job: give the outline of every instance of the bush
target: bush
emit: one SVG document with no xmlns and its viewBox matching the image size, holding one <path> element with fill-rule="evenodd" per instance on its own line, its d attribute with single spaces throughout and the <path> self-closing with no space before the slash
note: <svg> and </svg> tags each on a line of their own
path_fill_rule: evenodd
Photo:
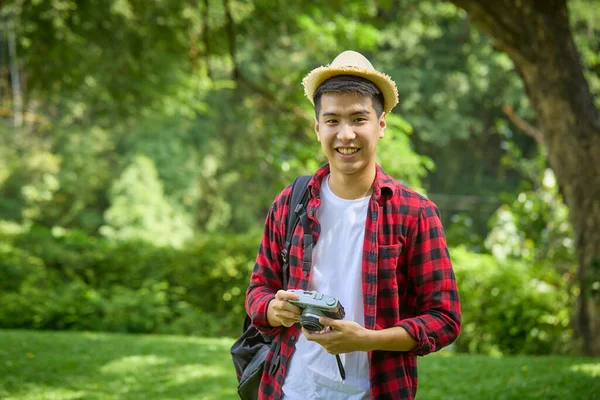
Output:
<svg viewBox="0 0 600 400">
<path fill-rule="evenodd" d="M 49 276 L 42 259 L 35 257 L 23 250 L 14 247 L 7 242 L 0 244 L 0 304 L 3 304 L 0 308 L 0 327 L 13 328 L 35 327 L 36 299 L 42 296 L 44 291 L 48 288 Z"/>
<path fill-rule="evenodd" d="M 167 323 L 172 319 L 173 313 L 169 303 L 169 284 L 166 282 L 157 282 L 148 280 L 138 289 L 133 289 L 120 285 L 116 285 L 110 289 L 109 301 L 106 302 L 104 309 L 104 317 L 105 329 L 112 331 L 133 332 L 137 333 L 150 332 L 156 332 L 159 328 Z"/>
<path fill-rule="evenodd" d="M 0 328 L 19 328 L 73 330 L 96 330 L 144 333 L 160 332 L 194 334 L 206 336 L 234 336 L 239 335 L 245 313 L 244 296 L 261 234 L 252 234 L 232 236 L 214 235 L 201 239 L 186 249 L 158 248 L 143 242 L 112 242 L 102 239 L 92 238 L 77 232 L 56 232 L 37 227 L 27 232 L 7 239 L 0 249 L 0 302 L 7 305 L 0 308 Z"/>
<path fill-rule="evenodd" d="M 471 253 L 462 248 L 453 248 L 451 253 L 460 295 L 463 321 L 461 334 L 455 345 L 457 350 L 463 352 L 492 354 L 496 353 L 509 354 L 527 353 L 532 354 L 545 354 L 565 351 L 568 347 L 573 333 L 570 327 L 570 314 L 573 306 L 566 283 L 553 270 L 540 270 L 540 266 L 514 261 L 499 261 L 492 256 Z"/>
<path fill-rule="evenodd" d="M 0 328 L 23 328 L 69 330 L 98 330 L 124 332 L 184 334 L 206 336 L 236 336 L 240 334 L 245 311 L 244 298 L 260 237 L 260 232 L 237 235 L 214 234 L 200 239 L 186 249 L 157 248 L 145 243 L 113 243 L 76 233 L 54 232 L 38 228 L 6 240 L 0 250 Z M 514 261 L 499 261 L 492 256 L 471 253 L 463 248 L 452 248 L 451 253 L 460 292 L 463 315 L 463 329 L 454 347 L 461 352 L 514 354 L 519 353 L 544 354 L 567 349 L 572 333 L 569 323 L 574 295 L 556 272 L 543 266 Z"/>
<path fill-rule="evenodd" d="M 169 270 L 169 280 L 175 286 L 184 287 L 185 291 L 179 298 L 185 302 L 196 306 L 210 314 L 217 316 L 219 324 L 211 324 L 213 330 L 220 325 L 220 335 L 240 335 L 245 311 L 244 305 L 245 293 L 256 256 L 261 234 L 250 234 L 240 235 L 212 235 L 199 241 L 193 246 L 179 253 L 175 261 Z"/>
</svg>

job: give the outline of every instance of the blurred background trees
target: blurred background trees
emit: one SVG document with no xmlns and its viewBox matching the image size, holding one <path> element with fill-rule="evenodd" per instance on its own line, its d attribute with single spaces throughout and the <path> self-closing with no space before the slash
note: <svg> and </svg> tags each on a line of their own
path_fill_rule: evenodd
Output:
<svg viewBox="0 0 600 400">
<path fill-rule="evenodd" d="M 343 49 L 359 50 L 397 82 L 401 101 L 388 119 L 388 130 L 379 147 L 379 161 L 387 172 L 439 204 L 463 299 L 466 326 L 456 346 L 458 350 L 491 353 L 539 353 L 579 351 L 579 336 L 575 334 L 576 298 L 580 294 L 574 233 L 554 170 L 550 169 L 547 146 L 531 135 L 531 127 L 544 126 L 529 99 L 515 63 L 497 48 L 499 44 L 475 25 L 472 16 L 451 3 L 434 1 L 332 1 L 321 4 L 267 0 L 136 1 L 12 0 L 0 5 L 0 264 L 0 304 L 0 327 L 108 330 L 236 335 L 241 327 L 244 291 L 252 266 L 266 212 L 274 196 L 297 175 L 311 173 L 326 161 L 314 137 L 312 105 L 303 96 L 301 78 L 315 67 L 328 63 Z M 568 1 L 570 29 L 581 57 L 581 66 L 597 108 L 600 103 L 600 10 L 589 0 Z M 600 302 L 600 278 L 589 272 L 589 299 Z"/>
</svg>

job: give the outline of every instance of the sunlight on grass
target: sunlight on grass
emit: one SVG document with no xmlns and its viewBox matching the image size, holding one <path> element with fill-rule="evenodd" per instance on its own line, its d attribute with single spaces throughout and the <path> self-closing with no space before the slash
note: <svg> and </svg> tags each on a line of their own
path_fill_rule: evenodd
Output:
<svg viewBox="0 0 600 400">
<path fill-rule="evenodd" d="M 112 361 L 100 369 L 103 373 L 113 373 L 120 374 L 138 371 L 142 368 L 146 367 L 163 365 L 173 362 L 170 358 L 155 356 L 157 355 L 148 355 L 146 356 L 131 356 Z"/>
<path fill-rule="evenodd" d="M 187 383 L 202 378 L 207 378 L 211 379 L 222 378 L 226 379 L 230 373 L 229 369 L 222 368 L 216 365 L 203 365 L 194 364 L 175 368 L 170 373 L 170 377 L 166 380 L 176 385 L 183 383 Z"/>
<path fill-rule="evenodd" d="M 27 397 L 0 397 L 1 398 L 12 399 L 43 400 L 66 400 L 85 399 L 88 392 L 79 390 L 72 390 L 65 388 L 59 388 L 50 386 L 33 384 L 28 384 L 22 389 L 25 389 L 27 393 Z"/>
<path fill-rule="evenodd" d="M 571 371 L 583 373 L 589 375 L 593 377 L 600 377 L 600 362 L 594 364 L 588 363 L 590 364 L 579 364 L 571 366 L 570 369 Z"/>
</svg>

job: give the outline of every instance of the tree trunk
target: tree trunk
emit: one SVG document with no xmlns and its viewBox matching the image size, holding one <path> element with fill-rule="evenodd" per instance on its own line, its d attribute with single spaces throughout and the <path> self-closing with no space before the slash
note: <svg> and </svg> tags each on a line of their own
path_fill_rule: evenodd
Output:
<svg viewBox="0 0 600 400">
<path fill-rule="evenodd" d="M 566 0 L 450 0 L 456 5 L 466 10 L 472 20 L 493 38 L 498 49 L 508 54 L 513 61 L 524 83 L 530 100 L 537 116 L 537 123 L 544 134 L 544 141 L 547 146 L 549 163 L 555 173 L 561 192 L 570 211 L 570 218 L 574 229 L 578 266 L 579 293 L 575 328 L 583 343 L 583 352 L 588 355 L 600 356 L 600 304 L 598 284 L 600 273 L 600 121 L 570 30 Z"/>
</svg>

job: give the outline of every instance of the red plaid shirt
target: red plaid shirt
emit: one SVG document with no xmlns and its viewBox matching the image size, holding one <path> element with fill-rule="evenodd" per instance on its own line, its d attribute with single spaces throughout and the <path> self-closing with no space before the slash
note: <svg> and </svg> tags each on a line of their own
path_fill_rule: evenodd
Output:
<svg viewBox="0 0 600 400">
<path fill-rule="evenodd" d="M 362 284 L 364 303 L 364 321 L 366 329 L 379 330 L 399 326 L 403 327 L 418 343 L 416 348 L 409 352 L 389 351 L 369 351 L 370 397 L 376 399 L 414 399 L 417 388 L 417 356 L 436 351 L 453 342 L 460 331 L 460 305 L 456 283 L 437 208 L 435 204 L 389 177 L 378 165 L 368 209 L 363 247 Z M 290 185 L 277 196 L 270 209 L 254 269 L 246 295 L 246 308 L 256 327 L 264 333 L 276 338 L 281 343 L 280 364 L 275 374 L 269 375 L 269 366 L 273 361 L 273 353 L 269 353 L 259 392 L 259 399 L 277 400 L 282 397 L 282 386 L 300 331 L 299 323 L 289 327 L 270 328 L 267 321 L 267 305 L 282 286 L 281 253 L 285 241 Z M 308 290 L 310 272 L 305 276 L 301 267 L 303 248 L 303 228 L 299 223 L 295 230 L 290 252 L 289 289 Z M 329 166 L 325 165 L 317 171 L 309 184 L 310 198 L 307 211 L 315 244 L 319 238 L 320 228 L 315 216 L 321 201 L 320 190 L 323 180 L 329 172 Z"/>
</svg>

